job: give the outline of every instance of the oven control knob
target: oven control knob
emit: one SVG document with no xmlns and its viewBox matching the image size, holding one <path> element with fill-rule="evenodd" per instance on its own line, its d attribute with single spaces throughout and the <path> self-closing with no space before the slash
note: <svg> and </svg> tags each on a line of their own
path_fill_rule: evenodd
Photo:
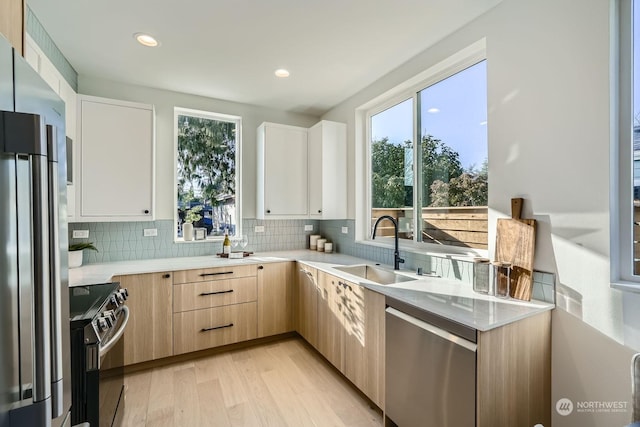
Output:
<svg viewBox="0 0 640 427">
<path fill-rule="evenodd" d="M 117 295 L 112 295 L 110 299 L 110 303 L 117 308 L 118 307 L 122 304 L 121 303 L 119 300 L 120 299 L 115 296 Z"/>
<path fill-rule="evenodd" d="M 101 317 L 97 319 L 97 325 L 99 330 L 103 332 L 108 330 L 110 326 L 109 325 L 107 322 L 106 318 L 102 317 Z"/>
<path fill-rule="evenodd" d="M 108 310 L 102 313 L 102 318 L 106 319 L 106 321 L 109 326 L 109 327 L 113 327 L 115 325 L 116 321 L 116 316 L 114 311 L 112 310 Z"/>
<path fill-rule="evenodd" d="M 128 294 L 126 289 L 119 289 L 116 293 L 116 295 L 120 304 L 123 304 L 126 299 L 127 301 Z"/>
</svg>

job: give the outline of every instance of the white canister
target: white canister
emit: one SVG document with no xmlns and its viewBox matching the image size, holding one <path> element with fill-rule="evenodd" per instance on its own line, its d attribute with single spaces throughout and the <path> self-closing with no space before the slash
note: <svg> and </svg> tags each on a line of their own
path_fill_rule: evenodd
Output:
<svg viewBox="0 0 640 427">
<path fill-rule="evenodd" d="M 194 236 L 193 235 L 193 224 L 189 222 L 185 223 L 183 223 L 183 240 L 186 241 L 192 241 Z"/>
<path fill-rule="evenodd" d="M 324 252 L 327 253 L 331 253 L 333 251 L 333 247 L 332 242 L 326 242 L 324 245 Z"/>
<path fill-rule="evenodd" d="M 319 235 L 310 235 L 310 249 L 312 250 L 316 250 L 317 246 L 317 241 L 322 237 Z"/>
<path fill-rule="evenodd" d="M 327 239 L 322 238 L 317 240 L 317 251 L 322 252 L 324 251 L 324 247 L 327 240 Z"/>
</svg>

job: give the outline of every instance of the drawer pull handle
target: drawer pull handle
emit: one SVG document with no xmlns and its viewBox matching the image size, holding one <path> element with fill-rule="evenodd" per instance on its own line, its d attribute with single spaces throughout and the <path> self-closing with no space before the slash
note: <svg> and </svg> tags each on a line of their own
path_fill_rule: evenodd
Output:
<svg viewBox="0 0 640 427">
<path fill-rule="evenodd" d="M 206 332 L 210 331 L 215 330 L 232 327 L 235 325 L 233 323 L 229 323 L 231 324 L 221 326 L 206 328 L 202 328 L 200 332 Z"/>
<path fill-rule="evenodd" d="M 201 277 L 212 276 L 220 275 L 233 274 L 233 271 L 230 271 L 226 272 L 220 272 L 208 273 L 204 273 L 200 274 Z"/>
<path fill-rule="evenodd" d="M 205 293 L 200 293 L 199 296 L 207 296 L 220 294 L 231 293 L 235 291 L 232 289 L 228 290 L 222 291 L 209 292 Z"/>
</svg>

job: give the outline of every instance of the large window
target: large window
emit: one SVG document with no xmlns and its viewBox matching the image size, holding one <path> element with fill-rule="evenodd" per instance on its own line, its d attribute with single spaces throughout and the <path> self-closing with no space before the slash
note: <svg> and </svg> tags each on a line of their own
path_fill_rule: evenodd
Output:
<svg viewBox="0 0 640 427">
<path fill-rule="evenodd" d="M 623 288 L 638 290 L 640 282 L 640 0 L 620 0 L 617 4 L 619 31 L 618 93 L 617 111 L 618 116 L 617 137 L 619 143 L 612 145 L 612 163 L 613 181 L 611 202 L 611 281 Z"/>
<path fill-rule="evenodd" d="M 191 223 L 194 228 L 203 229 L 207 239 L 217 240 L 226 233 L 236 235 L 240 233 L 241 215 L 239 203 L 240 199 L 240 173 L 241 121 L 239 117 L 186 109 L 176 108 L 174 115 L 175 119 L 176 159 L 176 236 L 179 241 L 183 238 L 183 228 L 185 223 Z"/>
<path fill-rule="evenodd" d="M 383 215 L 389 215 L 398 221 L 400 238 L 417 242 L 487 249 L 487 197 L 488 193 L 486 61 L 481 61 L 411 93 L 404 100 L 372 110 L 369 114 L 370 204 L 370 218 L 372 222 Z M 377 235 L 393 236 L 393 224 L 380 222 Z"/>
<path fill-rule="evenodd" d="M 633 200 L 633 215 L 631 219 L 633 231 L 632 233 L 633 239 L 633 273 L 636 277 L 640 275 L 640 170 L 640 2 L 632 1 L 632 29 L 633 61 L 632 65 L 633 73 L 633 128 L 631 144 L 633 152 L 633 194 L 626 196 Z"/>
</svg>

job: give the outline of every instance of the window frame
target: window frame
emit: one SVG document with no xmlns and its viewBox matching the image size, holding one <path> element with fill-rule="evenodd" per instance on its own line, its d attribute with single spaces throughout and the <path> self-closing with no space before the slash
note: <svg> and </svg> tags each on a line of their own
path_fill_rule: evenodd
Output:
<svg viewBox="0 0 640 427">
<path fill-rule="evenodd" d="M 634 58 L 633 47 L 633 2 L 639 0 L 620 0 L 615 2 L 612 26 L 612 75 L 611 92 L 612 96 L 611 121 L 611 149 L 610 164 L 611 176 L 610 199 L 610 261 L 611 287 L 640 293 L 640 275 L 634 275 L 633 223 L 634 213 L 633 199 L 629 195 L 633 194 L 633 85 L 633 62 Z M 640 2 L 635 6 L 640 7 Z"/>
<path fill-rule="evenodd" d="M 193 240 L 189 242 L 185 242 L 182 237 L 178 237 L 178 197 L 177 193 L 178 175 L 177 171 L 178 155 L 178 116 L 187 116 L 235 123 L 236 127 L 235 156 L 235 218 L 236 224 L 234 236 L 243 236 L 242 223 L 242 129 L 242 117 L 240 116 L 174 106 L 173 123 L 174 134 L 173 143 L 173 185 L 172 189 L 173 193 L 173 239 L 175 243 L 195 243 L 220 242 L 224 240 L 224 236 L 208 236 L 203 240 Z"/>
<path fill-rule="evenodd" d="M 413 123 L 419 123 L 418 110 L 420 99 L 420 92 L 424 89 L 448 78 L 480 62 L 487 60 L 485 38 L 473 44 L 364 104 L 356 109 L 356 141 L 360 141 L 356 151 L 356 188 L 361 190 L 363 197 L 356 199 L 356 231 L 355 236 L 356 242 L 376 246 L 388 247 L 393 244 L 393 238 L 381 238 L 371 239 L 370 225 L 372 220 L 371 197 L 372 185 L 370 144 L 371 138 L 371 117 L 408 99 L 413 99 Z M 438 254 L 446 253 L 461 256 L 487 256 L 489 250 L 447 245 L 441 245 L 419 241 L 415 237 L 411 240 L 400 239 L 399 244 L 403 249 Z M 414 211 L 420 202 L 421 192 L 414 190 L 413 196 Z M 414 151 L 419 144 L 416 144 L 419 132 L 418 126 L 414 126 L 413 131 Z M 413 229 L 418 231 L 421 218 L 417 215 L 413 215 Z M 416 170 L 420 162 L 414 161 L 413 171 L 415 178 L 422 175 Z"/>
</svg>

